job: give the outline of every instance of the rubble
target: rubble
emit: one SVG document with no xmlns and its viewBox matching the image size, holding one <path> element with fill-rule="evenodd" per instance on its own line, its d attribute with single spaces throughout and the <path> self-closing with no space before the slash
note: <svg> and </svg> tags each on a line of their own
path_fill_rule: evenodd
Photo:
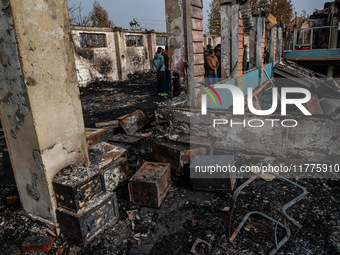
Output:
<svg viewBox="0 0 340 255">
<path fill-rule="evenodd" d="M 146 114 L 140 109 L 139 109 L 137 110 L 136 110 L 132 113 L 122 116 L 117 118 L 119 122 L 119 124 L 128 135 L 132 135 L 134 134 L 141 129 L 150 122 Z"/>
<path fill-rule="evenodd" d="M 232 244 L 228 243 L 227 213 L 229 212 L 232 199 L 232 193 L 221 193 L 193 190 L 188 176 L 172 176 L 172 187 L 159 208 L 150 208 L 130 203 L 127 180 L 121 182 L 113 188 L 117 195 L 117 210 L 119 210 L 119 220 L 94 237 L 84 246 L 78 241 L 65 235 L 65 229 L 58 235 L 54 236 L 42 225 L 23 214 L 21 205 L 17 203 L 9 207 L 6 203 L 6 197 L 16 194 L 12 187 L 0 185 L 0 253 L 4 254 L 12 246 L 20 247 L 26 238 L 44 233 L 53 236 L 54 241 L 49 254 L 55 254 L 63 249 L 63 254 L 188 254 L 198 238 L 209 242 L 212 235 L 216 236 L 211 245 L 211 254 L 266 254 L 276 245 L 273 235 L 275 227 L 268 221 L 255 217 L 251 217 L 245 226 L 249 231 L 241 231 Z M 337 180 L 309 179 L 302 179 L 296 181 L 308 190 L 309 194 L 303 199 L 289 209 L 288 213 L 302 225 L 301 230 L 296 232 L 290 222 L 286 222 L 291 230 L 295 232 L 294 240 L 302 247 L 307 249 L 315 254 L 334 254 L 338 241 L 337 237 L 340 216 L 338 208 L 339 200 L 339 186 Z M 298 195 L 297 190 L 288 183 L 283 186 L 278 177 L 268 182 L 260 178 L 242 192 L 238 198 L 240 206 L 236 210 L 231 223 L 234 228 L 241 221 L 242 217 L 251 211 L 260 211 L 275 219 L 281 214 L 280 208 Z M 94 89 L 86 91 L 82 97 L 86 123 L 90 126 L 99 122 L 101 116 L 107 116 L 102 120 L 109 121 L 125 114 L 132 113 L 134 109 L 119 108 L 114 101 L 110 107 L 104 102 L 101 108 L 99 103 L 90 100 L 91 96 L 96 97 L 107 93 L 107 89 L 121 87 L 116 84 L 107 84 L 100 88 L 93 85 Z M 138 150 L 131 150 L 141 163 L 153 161 L 153 152 L 145 147 L 154 142 L 170 142 L 164 138 L 158 138 L 165 135 L 160 133 L 158 127 L 145 126 L 140 133 L 152 133 L 151 137 L 141 139 L 141 144 Z M 281 162 L 275 157 L 245 155 L 235 150 L 234 160 L 237 164 L 252 165 L 261 164 L 264 160 L 274 164 Z M 289 254 L 298 254 L 301 250 L 292 244 L 288 243 L 279 250 L 283 252 L 289 245 Z M 195 250 L 201 254 L 208 254 L 208 246 L 198 244 Z M 145 94 L 137 95 L 146 98 L 150 98 L 156 86 L 150 86 Z M 277 233 L 279 242 L 285 235 L 285 230 L 278 226 Z M 119 89 L 123 99 L 132 91 L 127 87 L 126 93 Z M 125 142 L 129 140 L 124 138 L 115 142 L 108 140 L 109 144 Z M 201 146 L 206 146 L 203 139 L 195 141 Z M 237 180 L 235 188 L 246 180 Z M 134 174 L 136 169 L 130 166 L 130 173 Z M 187 141 L 183 135 L 180 140 Z M 168 122 L 161 124 L 168 126 Z M 106 166 L 113 166 L 112 162 Z M 104 166 L 100 171 L 106 170 Z M 132 92 L 131 98 L 135 97 Z M 125 158 L 121 157 L 115 161 Z M 81 218 L 72 218 L 76 220 Z"/>
<path fill-rule="evenodd" d="M 49 252 L 52 247 L 54 241 L 52 237 L 48 236 L 33 236 L 28 238 L 24 241 L 24 242 L 21 247 L 21 250 L 24 252 Z"/>
</svg>

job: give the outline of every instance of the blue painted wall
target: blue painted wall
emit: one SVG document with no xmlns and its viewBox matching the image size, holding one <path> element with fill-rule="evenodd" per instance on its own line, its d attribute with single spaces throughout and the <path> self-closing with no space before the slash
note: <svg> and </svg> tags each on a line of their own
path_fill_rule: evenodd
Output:
<svg viewBox="0 0 340 255">
<path fill-rule="evenodd" d="M 260 69 L 256 69 L 256 70 L 247 73 L 243 75 L 242 82 L 242 90 L 245 96 L 249 95 L 248 94 L 248 88 L 253 88 L 253 90 L 258 87 L 260 86 L 261 77 L 260 75 L 261 71 Z M 209 96 L 207 97 L 208 101 L 208 108 L 217 109 L 228 109 L 233 104 L 233 100 L 232 95 L 230 91 L 225 89 L 216 89 L 217 93 L 220 95 L 223 105 L 222 103 L 222 107 L 214 94 L 217 103 L 217 107 L 214 103 L 214 102 Z M 273 77 L 273 64 L 271 63 L 269 64 L 264 66 L 264 68 L 270 77 Z M 264 72 L 263 73 L 263 83 L 267 82 L 269 80 L 268 79 Z M 235 79 L 232 80 L 227 82 L 227 84 L 234 85 L 235 85 Z"/>
<path fill-rule="evenodd" d="M 315 49 L 313 50 L 300 50 L 285 52 L 283 53 L 283 57 L 287 59 L 294 59 L 299 58 L 303 59 L 318 58 L 323 59 L 328 58 L 332 59 L 335 58 L 339 58 L 340 60 L 340 49 L 321 49 L 319 50 Z"/>
</svg>

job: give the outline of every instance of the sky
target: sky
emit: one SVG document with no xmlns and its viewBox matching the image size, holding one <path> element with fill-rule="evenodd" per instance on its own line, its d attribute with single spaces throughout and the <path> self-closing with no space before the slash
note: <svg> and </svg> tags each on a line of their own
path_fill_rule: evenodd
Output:
<svg viewBox="0 0 340 255">
<path fill-rule="evenodd" d="M 101 6 L 108 11 L 109 17 L 117 27 L 130 28 L 129 23 L 134 18 L 138 21 L 143 28 L 152 29 L 163 32 L 166 31 L 165 12 L 165 0 L 98 0 Z M 315 9 L 323 9 L 324 3 L 331 1 L 332 0 L 292 0 L 295 10 L 300 14 L 302 10 L 306 10 L 308 14 L 312 14 Z M 92 9 L 94 0 L 68 0 L 69 6 L 75 5 L 78 6 L 81 2 L 82 10 L 82 16 L 86 16 Z M 209 5 L 212 0 L 203 0 L 204 8 L 204 24 L 207 24 Z"/>
</svg>

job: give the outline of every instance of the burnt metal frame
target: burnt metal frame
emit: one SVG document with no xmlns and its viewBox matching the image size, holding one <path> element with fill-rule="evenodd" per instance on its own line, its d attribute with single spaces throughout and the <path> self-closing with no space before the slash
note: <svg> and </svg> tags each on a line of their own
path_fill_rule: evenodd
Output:
<svg viewBox="0 0 340 255">
<path fill-rule="evenodd" d="M 237 234 L 239 233 L 243 226 L 250 216 L 256 214 L 261 216 L 271 221 L 285 229 L 287 234 L 286 235 L 276 246 L 274 249 L 273 248 L 269 254 L 269 255 L 273 255 L 286 243 L 287 243 L 290 238 L 291 234 L 291 230 L 288 227 L 276 220 L 263 213 L 256 211 L 252 211 L 248 213 L 247 214 L 237 228 L 233 234 L 233 236 L 229 239 L 231 243 L 234 239 L 235 239 Z"/>
<path fill-rule="evenodd" d="M 294 29 L 293 42 L 293 51 L 295 51 L 295 47 L 298 46 L 310 46 L 312 51 L 313 49 L 313 44 L 314 30 L 319 29 L 329 29 L 330 32 L 328 40 L 328 44 L 327 49 L 331 49 L 332 31 L 332 29 L 337 28 L 339 27 L 337 26 L 320 26 L 320 27 L 302 28 L 296 28 Z M 310 40 L 309 44 L 307 43 L 304 44 L 304 32 L 306 31 L 311 31 L 310 36 Z M 302 44 L 299 44 L 298 41 L 298 32 L 303 32 L 303 40 Z"/>
<path fill-rule="evenodd" d="M 260 176 L 254 175 L 236 189 L 233 195 L 232 202 L 228 215 L 227 223 L 229 232 L 229 242 L 233 242 L 239 232 L 249 217 L 253 214 L 258 214 L 268 219 L 286 229 L 287 234 L 277 245 L 269 254 L 272 255 L 276 253 L 290 238 L 291 232 L 289 228 L 278 221 L 272 218 L 265 214 L 256 211 L 250 212 L 245 216 L 233 234 L 231 236 L 231 222 L 232 216 L 238 196 L 242 190 L 254 181 Z M 303 227 L 296 221 L 291 217 L 286 212 L 288 208 L 295 204 L 308 194 L 307 189 L 302 186 L 290 180 L 275 173 L 268 173 L 293 185 L 301 189 L 304 192 L 286 204 L 280 209 L 285 218 L 287 219 L 299 228 Z"/>
</svg>

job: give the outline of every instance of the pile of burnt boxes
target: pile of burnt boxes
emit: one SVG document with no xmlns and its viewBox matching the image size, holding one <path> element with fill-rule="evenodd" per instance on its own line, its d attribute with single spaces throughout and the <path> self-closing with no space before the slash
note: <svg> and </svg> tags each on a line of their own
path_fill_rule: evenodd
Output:
<svg viewBox="0 0 340 255">
<path fill-rule="evenodd" d="M 104 142 L 94 145 L 89 151 L 91 163 L 90 167 L 78 166 L 71 166 L 64 169 L 57 174 L 53 180 L 53 185 L 58 207 L 56 213 L 60 229 L 65 234 L 85 244 L 91 241 L 94 237 L 105 229 L 113 225 L 118 219 L 119 215 L 116 194 L 113 192 L 122 180 L 128 180 L 129 176 L 128 166 L 126 156 L 126 150 Z"/>
<path fill-rule="evenodd" d="M 138 109 L 131 113 L 120 117 L 113 121 L 100 123 L 95 123 L 96 129 L 90 128 L 86 128 L 85 133 L 87 142 L 90 147 L 98 143 L 103 142 L 108 142 L 119 147 L 125 148 L 127 156 L 130 169 L 135 169 L 134 172 L 140 167 L 143 161 L 142 159 L 147 153 L 151 153 L 151 151 L 148 151 L 150 147 L 148 144 L 148 134 L 144 134 L 138 133 L 143 127 L 147 125 L 150 121 L 147 115 L 140 109 Z"/>
</svg>

